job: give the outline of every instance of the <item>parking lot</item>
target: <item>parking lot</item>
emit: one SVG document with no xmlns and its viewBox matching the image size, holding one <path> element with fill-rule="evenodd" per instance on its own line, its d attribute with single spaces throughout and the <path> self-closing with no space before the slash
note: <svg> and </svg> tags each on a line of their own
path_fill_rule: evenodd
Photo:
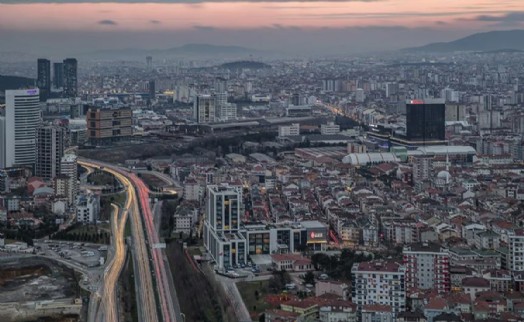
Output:
<svg viewBox="0 0 524 322">
<path fill-rule="evenodd" d="M 46 240 L 44 241 L 35 241 L 34 245 L 38 255 L 54 257 L 74 262 L 88 268 L 102 266 L 105 262 L 107 255 L 107 245 L 103 245 L 87 243 Z"/>
</svg>

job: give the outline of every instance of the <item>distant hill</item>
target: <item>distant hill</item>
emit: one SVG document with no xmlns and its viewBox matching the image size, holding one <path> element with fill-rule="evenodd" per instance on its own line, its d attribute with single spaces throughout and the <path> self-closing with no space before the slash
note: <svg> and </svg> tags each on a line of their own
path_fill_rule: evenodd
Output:
<svg viewBox="0 0 524 322">
<path fill-rule="evenodd" d="M 30 78 L 21 77 L 15 76 L 6 76 L 0 75 L 0 91 L 4 91 L 10 89 L 17 89 L 30 87 L 35 86 L 35 80 Z"/>
<path fill-rule="evenodd" d="M 454 41 L 448 42 L 432 43 L 424 46 L 404 49 L 404 51 L 415 52 L 442 52 L 465 51 L 472 51 L 491 52 L 502 51 L 506 52 L 524 50 L 524 30 L 509 30 L 507 31 L 494 31 L 482 33 L 477 33 Z"/>
<path fill-rule="evenodd" d="M 261 62 L 251 61 L 236 61 L 234 62 L 225 63 L 217 67 L 221 68 L 234 70 L 232 69 L 262 69 L 271 68 L 271 66 L 267 64 Z"/>
<path fill-rule="evenodd" d="M 177 54 L 190 54 L 205 55 L 228 54 L 247 54 L 256 52 L 256 50 L 238 46 L 226 46 L 203 44 L 187 44 L 180 47 L 171 48 L 171 49 L 156 51 L 160 53 L 165 52 Z"/>
</svg>

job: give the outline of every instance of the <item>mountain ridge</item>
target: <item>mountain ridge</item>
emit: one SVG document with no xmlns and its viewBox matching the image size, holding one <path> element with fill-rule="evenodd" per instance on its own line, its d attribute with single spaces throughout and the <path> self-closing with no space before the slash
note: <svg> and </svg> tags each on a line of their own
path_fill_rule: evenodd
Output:
<svg viewBox="0 0 524 322">
<path fill-rule="evenodd" d="M 477 33 L 449 42 L 441 42 L 431 43 L 423 46 L 406 48 L 401 51 L 410 52 L 442 52 L 465 51 L 478 51 L 482 52 L 489 51 L 513 50 L 515 51 L 524 50 L 524 30 L 520 29 L 516 29 L 512 30 L 502 30 Z"/>
</svg>

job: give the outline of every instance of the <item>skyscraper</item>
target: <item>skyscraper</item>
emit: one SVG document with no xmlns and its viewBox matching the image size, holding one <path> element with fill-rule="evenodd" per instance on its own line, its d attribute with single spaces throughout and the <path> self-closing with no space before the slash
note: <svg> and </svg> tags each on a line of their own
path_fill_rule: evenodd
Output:
<svg viewBox="0 0 524 322">
<path fill-rule="evenodd" d="M 151 100 L 155 99 L 156 94 L 155 81 L 156 80 L 151 80 L 148 82 L 148 86 L 149 98 Z"/>
<path fill-rule="evenodd" d="M 146 65 L 148 70 L 151 70 L 152 68 L 152 56 L 146 56 Z"/>
<path fill-rule="evenodd" d="M 6 100 L 6 106 L 4 110 L 0 112 L 0 168 L 4 168 L 18 166 L 34 166 L 36 161 L 36 130 L 41 126 L 41 114 L 39 98 L 39 91 L 36 87 L 35 89 L 15 90 L 8 90 L 5 92 Z"/>
<path fill-rule="evenodd" d="M 61 160 L 64 153 L 65 142 L 65 128 L 54 126 L 46 126 L 38 128 L 37 132 L 37 156 L 35 172 L 36 176 L 38 176 L 48 180 L 52 179 L 61 173 Z"/>
<path fill-rule="evenodd" d="M 63 66 L 64 88 L 63 92 L 65 97 L 73 98 L 77 96 L 78 87 L 77 70 L 77 60 L 73 58 L 68 58 L 63 61 Z"/>
<path fill-rule="evenodd" d="M 50 94 L 51 88 L 51 64 L 49 60 L 40 58 L 37 62 L 37 86 L 40 91 L 40 101 L 46 101 Z"/>
<path fill-rule="evenodd" d="M 212 123 L 216 121 L 215 100 L 211 95 L 197 95 L 195 98 L 193 110 L 193 116 L 197 123 Z"/>
<path fill-rule="evenodd" d="M 63 63 L 54 63 L 53 66 L 53 83 L 55 88 L 62 88 L 64 85 L 64 78 Z"/>
<path fill-rule="evenodd" d="M 430 100 L 426 100 L 408 100 L 406 104 L 406 136 L 409 141 L 420 141 L 424 142 L 433 141 L 445 141 L 445 104 L 443 100 L 439 99 L 434 99 Z"/>
</svg>

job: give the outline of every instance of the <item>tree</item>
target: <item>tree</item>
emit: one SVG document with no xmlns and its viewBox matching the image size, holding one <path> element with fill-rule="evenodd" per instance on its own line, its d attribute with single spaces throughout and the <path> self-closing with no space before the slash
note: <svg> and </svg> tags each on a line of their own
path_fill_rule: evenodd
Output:
<svg viewBox="0 0 524 322">
<path fill-rule="evenodd" d="M 314 285 L 315 283 L 315 277 L 313 273 L 314 272 L 308 271 L 304 276 L 304 283 L 306 284 L 310 284 Z"/>
</svg>

